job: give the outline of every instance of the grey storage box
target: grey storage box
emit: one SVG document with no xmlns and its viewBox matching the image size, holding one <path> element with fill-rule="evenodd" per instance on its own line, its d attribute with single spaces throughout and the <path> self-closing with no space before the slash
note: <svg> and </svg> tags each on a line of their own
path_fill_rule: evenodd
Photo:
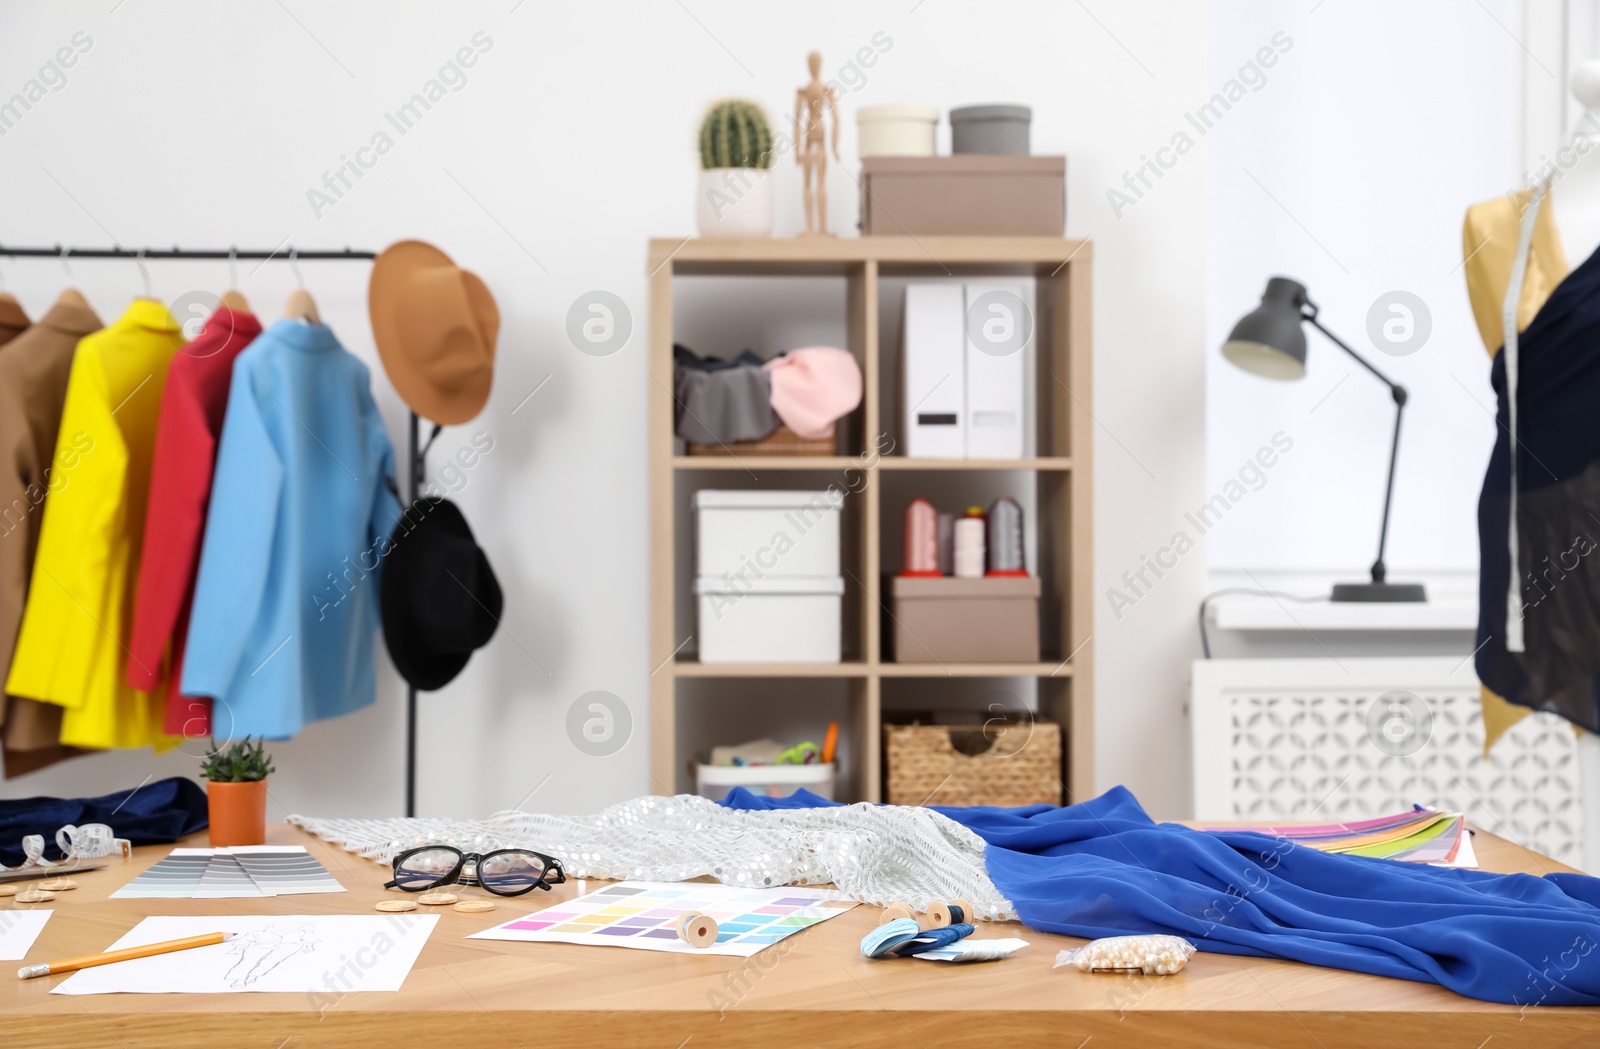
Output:
<svg viewBox="0 0 1600 1049">
<path fill-rule="evenodd" d="M 1031 108 L 1021 105 L 977 105 L 952 109 L 949 115 L 951 126 L 952 154 L 1013 155 L 1028 155 L 1030 147 Z"/>
<path fill-rule="evenodd" d="M 862 235 L 1005 235 L 1062 236 L 1066 224 L 1065 157 L 970 155 L 939 157 L 870 157 L 863 160 L 861 227 Z"/>
<path fill-rule="evenodd" d="M 894 661 L 901 663 L 1037 663 L 1040 657 L 1039 628 L 1040 581 L 1033 577 L 935 578 L 895 577 L 890 584 L 893 603 Z"/>
</svg>

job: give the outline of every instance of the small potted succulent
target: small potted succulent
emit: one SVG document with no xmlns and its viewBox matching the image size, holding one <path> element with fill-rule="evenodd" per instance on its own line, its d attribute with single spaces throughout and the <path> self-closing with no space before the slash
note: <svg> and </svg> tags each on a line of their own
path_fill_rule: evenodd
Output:
<svg viewBox="0 0 1600 1049">
<path fill-rule="evenodd" d="M 253 742 L 248 738 L 233 740 L 220 747 L 213 738 L 211 749 L 202 764 L 200 774 L 207 782 L 207 789 L 211 846 L 218 847 L 264 844 L 268 775 L 274 771 L 270 755 L 264 751 L 264 739 Z"/>
<path fill-rule="evenodd" d="M 702 121 L 699 137 L 701 169 L 698 183 L 696 213 L 698 230 L 702 237 L 766 237 L 772 234 L 774 209 L 770 170 L 773 164 L 773 137 L 766 115 L 756 103 L 732 98 L 712 105 Z"/>
</svg>

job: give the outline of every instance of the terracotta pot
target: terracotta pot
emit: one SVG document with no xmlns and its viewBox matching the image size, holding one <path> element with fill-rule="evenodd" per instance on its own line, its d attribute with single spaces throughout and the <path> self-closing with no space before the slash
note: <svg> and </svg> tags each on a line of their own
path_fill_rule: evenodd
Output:
<svg viewBox="0 0 1600 1049">
<path fill-rule="evenodd" d="M 267 791 L 267 780 L 246 782 L 207 782 L 211 847 L 225 847 L 264 844 Z"/>
</svg>

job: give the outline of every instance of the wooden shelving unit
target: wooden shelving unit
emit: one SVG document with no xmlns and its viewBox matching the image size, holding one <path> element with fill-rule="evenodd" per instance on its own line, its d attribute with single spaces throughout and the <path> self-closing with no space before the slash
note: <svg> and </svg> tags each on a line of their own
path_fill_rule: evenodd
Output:
<svg viewBox="0 0 1600 1049">
<path fill-rule="evenodd" d="M 868 237 L 785 239 L 657 239 L 649 244 L 649 457 L 651 553 L 651 770 L 653 789 L 662 794 L 692 789 L 676 727 L 684 682 L 696 679 L 840 680 L 848 690 L 851 715 L 845 730 L 855 758 L 855 781 L 838 785 L 841 800 L 880 801 L 883 682 L 944 678 L 1030 678 L 1037 681 L 1040 715 L 1061 724 L 1065 735 L 1063 781 L 1074 801 L 1094 793 L 1092 590 L 1091 246 L 1082 240 L 1025 237 Z M 860 361 L 864 377 L 863 406 L 841 426 L 840 455 L 804 457 L 686 456 L 673 436 L 674 281 L 700 277 L 844 277 L 847 347 Z M 900 529 L 902 506 L 883 504 L 886 478 L 910 471 L 946 472 L 966 477 L 999 471 L 1033 475 L 1039 564 L 1028 566 L 1043 582 L 1039 664 L 903 664 L 887 659 L 881 575 L 898 567 L 884 564 L 884 529 Z M 746 486 L 785 488 L 841 483 L 849 493 L 842 527 L 846 578 L 843 664 L 702 664 L 693 659 L 694 616 L 683 622 L 679 595 L 694 582 L 676 571 L 678 551 L 693 538 L 680 533 L 681 505 L 696 488 L 720 486 L 735 473 Z M 1036 289 L 1034 406 L 1037 456 L 1005 461 L 906 459 L 897 446 L 882 454 L 881 436 L 892 432 L 893 377 L 879 348 L 882 279 L 1031 275 Z"/>
</svg>

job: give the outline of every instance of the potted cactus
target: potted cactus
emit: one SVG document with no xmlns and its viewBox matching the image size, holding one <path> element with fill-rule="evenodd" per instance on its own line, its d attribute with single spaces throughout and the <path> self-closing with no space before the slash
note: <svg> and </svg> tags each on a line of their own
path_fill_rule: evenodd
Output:
<svg viewBox="0 0 1600 1049">
<path fill-rule="evenodd" d="M 225 847 L 263 844 L 265 835 L 265 814 L 267 798 L 267 776 L 275 770 L 270 755 L 264 751 L 264 740 L 251 741 L 248 737 L 218 747 L 215 739 L 201 766 L 200 776 L 207 780 L 210 838 L 212 847 Z"/>
<path fill-rule="evenodd" d="M 756 103 L 731 98 L 714 104 L 707 112 L 700 127 L 699 144 L 701 167 L 697 196 L 696 216 L 699 233 L 705 237 L 770 237 L 773 226 L 773 199 L 770 170 L 773 163 L 773 136 L 765 114 Z"/>
</svg>

